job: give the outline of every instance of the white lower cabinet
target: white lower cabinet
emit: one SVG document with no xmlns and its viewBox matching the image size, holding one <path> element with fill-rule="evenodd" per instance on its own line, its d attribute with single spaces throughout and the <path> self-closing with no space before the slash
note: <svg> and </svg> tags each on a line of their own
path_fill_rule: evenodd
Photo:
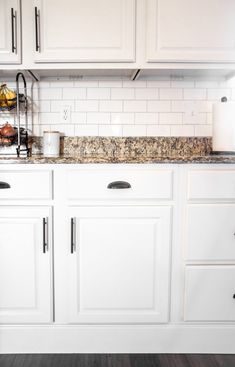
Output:
<svg viewBox="0 0 235 367">
<path fill-rule="evenodd" d="M 187 185 L 185 205 L 185 218 L 183 230 L 185 234 L 185 281 L 184 304 L 184 320 L 188 322 L 226 322 L 235 321 L 235 202 L 234 169 L 231 167 L 220 168 L 211 166 L 197 167 L 186 170 L 185 180 Z"/>
<path fill-rule="evenodd" d="M 0 323 L 14 324 L 37 323 L 48 323 L 52 321 L 52 281 L 51 254 L 52 250 L 51 235 L 51 209 L 47 207 L 0 206 Z"/>
<path fill-rule="evenodd" d="M 225 321 L 235 321 L 235 266 L 217 265 L 211 266 L 186 266 L 185 307 L 184 317 L 185 321 L 208 321 L 212 322 Z"/>
<path fill-rule="evenodd" d="M 71 230 L 71 250 L 69 262 L 69 297 L 68 301 L 69 307 L 69 323 L 156 323 L 167 322 L 169 318 L 169 291 L 171 210 L 171 206 L 97 206 L 95 207 L 70 207 L 70 216 L 74 224 Z"/>
<path fill-rule="evenodd" d="M 87 165 L 48 165 L 46 170 L 42 170 L 42 165 L 5 166 L 0 173 L 1 181 L 9 184 L 11 188 L 1 190 L 0 205 L 0 353 L 52 353 L 215 353 L 233 353 L 235 341 L 235 201 L 234 169 L 231 165 Z M 43 182 L 35 179 L 39 174 Z"/>
</svg>

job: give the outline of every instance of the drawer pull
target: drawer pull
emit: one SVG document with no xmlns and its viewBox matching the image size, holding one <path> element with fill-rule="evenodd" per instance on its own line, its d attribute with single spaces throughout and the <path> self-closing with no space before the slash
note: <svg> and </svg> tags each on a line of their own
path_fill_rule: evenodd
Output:
<svg viewBox="0 0 235 367">
<path fill-rule="evenodd" d="M 235 299 L 235 294 L 233 294 L 233 299 Z"/>
<path fill-rule="evenodd" d="M 131 187 L 130 183 L 123 181 L 115 181 L 110 183 L 109 183 L 107 187 L 109 189 L 127 189 L 131 188 Z"/>
<path fill-rule="evenodd" d="M 43 253 L 47 253 L 45 252 L 48 251 L 48 218 L 43 218 Z"/>
<path fill-rule="evenodd" d="M 0 189 L 9 189 L 11 187 L 10 184 L 9 184 L 6 182 L 4 182 L 0 181 Z"/>
</svg>

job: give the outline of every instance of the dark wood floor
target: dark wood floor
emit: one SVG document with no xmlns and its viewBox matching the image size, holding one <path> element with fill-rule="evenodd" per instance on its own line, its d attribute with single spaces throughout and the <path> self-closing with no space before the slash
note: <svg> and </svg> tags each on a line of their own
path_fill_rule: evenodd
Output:
<svg viewBox="0 0 235 367">
<path fill-rule="evenodd" d="M 156 354 L 77 354 L 53 354 L 41 355 L 0 355 L 0 367 L 235 367 L 235 355 L 178 355 Z"/>
</svg>

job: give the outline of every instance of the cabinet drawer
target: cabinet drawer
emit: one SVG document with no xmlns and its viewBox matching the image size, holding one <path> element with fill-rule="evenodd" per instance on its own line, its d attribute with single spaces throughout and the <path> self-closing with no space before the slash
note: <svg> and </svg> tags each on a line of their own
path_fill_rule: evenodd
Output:
<svg viewBox="0 0 235 367">
<path fill-rule="evenodd" d="M 48 199 L 52 198 L 52 171 L 24 171 L 12 170 L 10 171 L 0 171 L 0 181 L 9 184 L 11 188 L 4 189 L 0 189 L 0 200 L 5 199 Z"/>
<path fill-rule="evenodd" d="M 185 307 L 184 316 L 185 321 L 235 321 L 235 266 L 187 266 L 186 271 Z"/>
<path fill-rule="evenodd" d="M 93 169 L 91 170 L 70 170 L 68 173 L 68 198 L 71 199 L 151 199 L 164 199 L 168 200 L 172 199 L 173 173 L 171 170 L 159 170 L 127 169 L 129 170 L 121 169 L 106 170 L 98 169 Z M 120 188 L 114 189 L 108 188 L 109 185 L 120 181 L 130 185 L 130 188 Z"/>
<path fill-rule="evenodd" d="M 188 172 L 188 199 L 196 200 L 199 199 L 235 199 L 235 170 L 193 170 Z"/>
<path fill-rule="evenodd" d="M 187 213 L 186 238 L 186 251 L 188 260 L 194 260 L 198 261 L 203 260 L 215 261 L 226 260 L 230 261 L 235 260 L 235 204 L 209 204 L 207 205 L 192 205 L 188 206 Z"/>
</svg>

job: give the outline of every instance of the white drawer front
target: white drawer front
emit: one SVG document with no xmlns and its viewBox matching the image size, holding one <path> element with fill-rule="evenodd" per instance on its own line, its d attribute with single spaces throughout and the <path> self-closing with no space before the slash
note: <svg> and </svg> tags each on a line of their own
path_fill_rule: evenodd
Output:
<svg viewBox="0 0 235 367">
<path fill-rule="evenodd" d="M 84 170 L 70 170 L 68 173 L 68 198 L 71 199 L 146 199 L 163 199 L 168 200 L 172 199 L 173 173 L 171 170 L 140 170 L 136 169 L 124 170 L 125 169 L 103 170 L 98 169 L 90 170 Z M 117 182 L 123 182 L 130 184 L 130 188 L 109 189 L 107 185 Z"/>
<path fill-rule="evenodd" d="M 188 176 L 188 199 L 196 200 L 205 199 L 235 199 L 235 170 L 224 170 L 195 170 L 189 171 Z"/>
<path fill-rule="evenodd" d="M 0 171 L 0 181 L 8 183 L 10 186 L 10 188 L 4 189 L 0 189 L 0 200 L 5 199 L 48 199 L 52 198 L 52 175 L 51 171 L 41 171 L 37 170 L 31 171 L 21 171 L 14 170 L 10 171 Z"/>
<path fill-rule="evenodd" d="M 186 237 L 186 251 L 188 260 L 194 260 L 198 261 L 203 260 L 215 261 L 226 260 L 230 261 L 235 259 L 235 205 L 229 204 L 209 204 L 205 205 L 192 205 L 188 206 L 187 214 Z"/>
<path fill-rule="evenodd" d="M 187 321 L 235 321 L 235 266 L 186 266 L 186 278 L 185 301 L 184 320 Z"/>
</svg>

